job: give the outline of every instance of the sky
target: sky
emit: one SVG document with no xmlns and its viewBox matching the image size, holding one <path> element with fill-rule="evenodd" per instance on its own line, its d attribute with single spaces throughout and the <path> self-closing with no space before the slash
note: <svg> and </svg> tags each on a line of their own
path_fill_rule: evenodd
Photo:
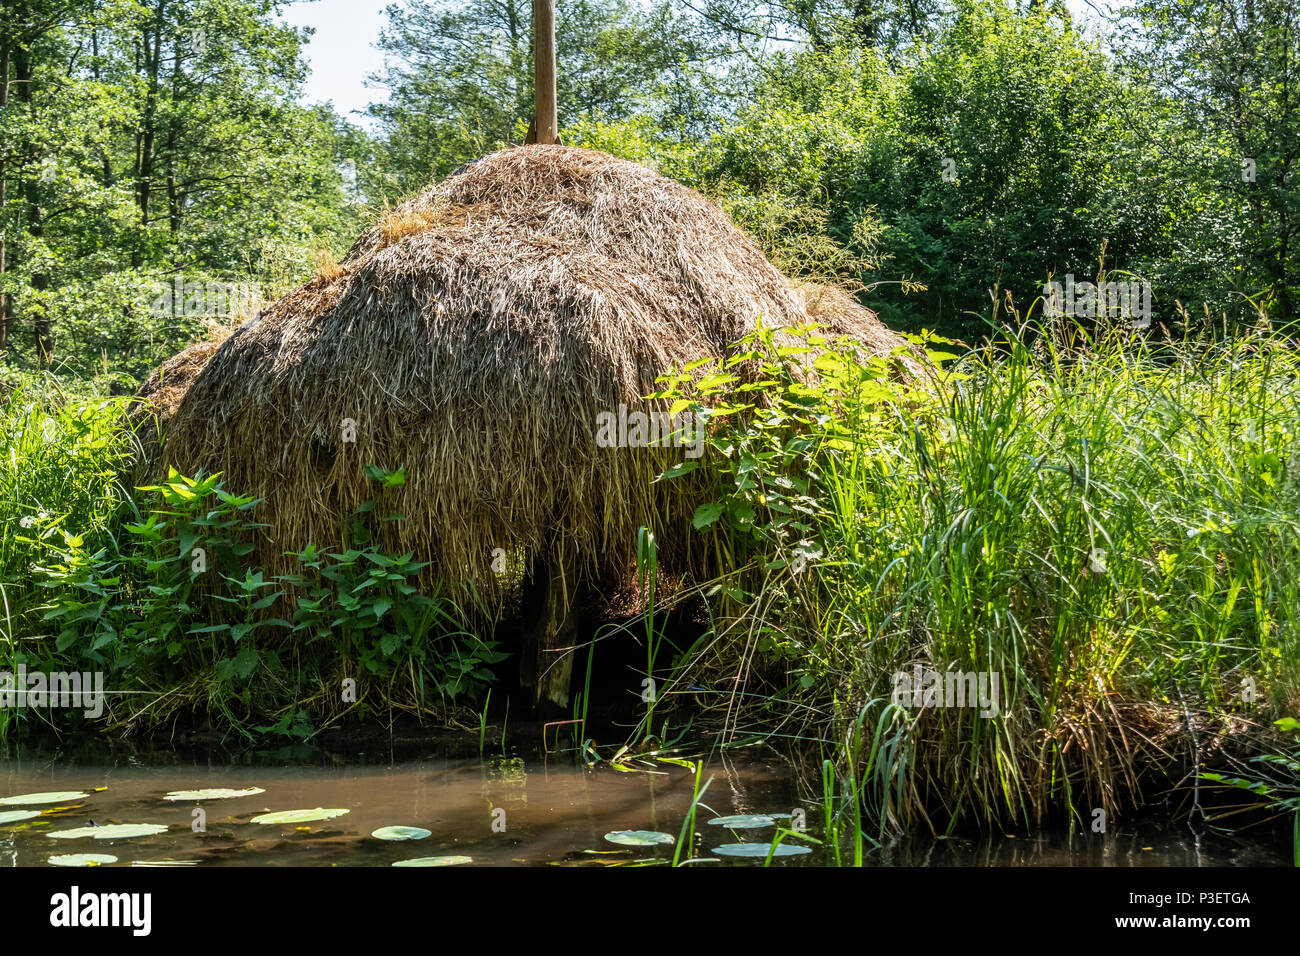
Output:
<svg viewBox="0 0 1300 956">
<path fill-rule="evenodd" d="M 374 125 L 361 114 L 369 103 L 385 98 L 385 90 L 366 86 L 366 76 L 381 70 L 384 58 L 376 46 L 385 19 L 383 11 L 393 0 L 301 0 L 286 8 L 282 18 L 297 27 L 310 26 L 317 30 L 305 50 L 311 70 L 303 97 L 303 103 L 332 102 L 337 112 L 364 127 L 372 130 Z M 1091 19 L 1097 18 L 1087 0 L 1067 0 L 1067 6 L 1075 15 Z M 1104 0 L 1092 0 L 1096 6 L 1105 9 Z"/>
<path fill-rule="evenodd" d="M 383 10 L 394 0 L 312 0 L 293 4 L 284 10 L 283 19 L 296 27 L 313 26 L 316 32 L 307 45 L 306 54 L 311 70 L 302 100 L 305 104 L 332 102 L 337 112 L 360 125 L 371 126 L 356 111 L 364 111 L 368 104 L 384 99 L 384 90 L 366 87 L 366 76 L 381 70 L 384 57 L 375 46 L 385 21 Z"/>
</svg>

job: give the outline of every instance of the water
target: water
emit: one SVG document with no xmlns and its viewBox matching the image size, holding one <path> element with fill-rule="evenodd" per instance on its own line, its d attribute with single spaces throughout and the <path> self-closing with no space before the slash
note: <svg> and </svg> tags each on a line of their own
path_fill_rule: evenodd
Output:
<svg viewBox="0 0 1300 956">
<path fill-rule="evenodd" d="M 572 753 L 548 756 L 531 744 L 483 757 L 462 737 L 432 741 L 422 747 L 340 754 L 303 749 L 277 752 L 187 752 L 173 749 L 26 753 L 0 760 L 0 796 L 49 791 L 94 791 L 87 798 L 27 809 L 53 810 L 35 819 L 0 826 L 0 865 L 45 866 L 52 854 L 100 853 L 118 857 L 117 865 L 180 860 L 204 866 L 385 866 L 409 858 L 452 855 L 470 857 L 473 865 L 623 865 L 638 861 L 671 859 L 672 847 L 620 847 L 604 839 L 607 832 L 623 830 L 662 831 L 677 837 L 692 798 L 694 779 L 688 768 L 646 760 L 632 765 L 655 773 L 577 766 Z M 867 865 L 954 866 L 1107 865 L 1120 866 L 1287 866 L 1290 848 L 1274 835 L 1204 836 L 1199 842 L 1186 827 L 1146 823 L 1101 836 L 1052 832 L 941 839 L 915 837 L 868 854 Z M 709 760 L 703 778 L 714 777 L 699 812 L 694 856 L 710 859 L 710 866 L 762 866 L 762 860 L 722 859 L 711 850 L 728 843 L 771 840 L 773 829 L 730 830 L 704 822 L 716 815 L 803 812 L 810 835 L 821 837 L 821 808 L 806 793 L 801 800 L 793 770 L 769 750 L 744 750 Z M 112 840 L 50 838 L 49 833 L 90 823 L 163 823 L 168 831 L 149 837 Z M 350 811 L 334 819 L 299 825 L 261 825 L 249 822 L 258 813 L 320 807 Z M 167 791 L 259 787 L 266 792 L 237 799 L 171 803 L 161 799 Z M 385 826 L 414 826 L 432 831 L 427 839 L 392 843 L 369 836 Z M 823 865 L 829 859 L 822 847 L 810 853 L 772 861 L 779 866 Z M 203 829 L 194 829 L 196 806 L 204 811 Z"/>
</svg>

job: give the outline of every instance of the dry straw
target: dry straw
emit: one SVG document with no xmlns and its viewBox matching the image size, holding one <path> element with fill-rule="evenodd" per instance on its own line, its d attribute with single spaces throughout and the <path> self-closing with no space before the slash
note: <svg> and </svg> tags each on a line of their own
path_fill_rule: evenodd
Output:
<svg viewBox="0 0 1300 956">
<path fill-rule="evenodd" d="M 692 487 L 688 480 L 651 483 L 664 466 L 682 459 L 683 449 L 598 448 L 597 414 L 624 405 L 651 411 L 656 376 L 724 351 L 762 319 L 767 326 L 796 325 L 814 318 L 880 354 L 903 344 L 866 309 L 838 290 L 794 287 L 713 202 L 645 167 L 587 149 L 536 145 L 503 150 L 474 162 L 390 212 L 359 238 L 343 261 L 269 307 L 219 345 L 196 346 L 175 357 L 143 387 L 167 434 L 161 456 L 153 444 L 150 467 L 224 473 L 228 488 L 265 499 L 257 518 L 267 523 L 257 556 L 271 572 L 291 569 L 284 553 L 310 544 L 340 546 L 350 513 L 377 493 L 362 466 L 404 467 L 408 482 L 385 505 L 406 518 L 383 526 L 381 545 L 432 562 L 428 577 L 453 584 L 472 579 L 485 594 L 498 593 L 492 549 L 549 556 L 551 567 L 577 568 L 593 578 L 615 578 L 629 566 L 641 524 L 657 529 L 664 569 L 689 570 L 701 557 L 691 552 Z M 344 441 L 345 420 L 355 423 L 355 442 Z"/>
</svg>

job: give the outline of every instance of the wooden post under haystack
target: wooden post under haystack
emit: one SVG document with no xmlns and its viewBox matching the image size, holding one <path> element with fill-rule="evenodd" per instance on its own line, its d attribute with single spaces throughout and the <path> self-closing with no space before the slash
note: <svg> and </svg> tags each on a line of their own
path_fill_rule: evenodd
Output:
<svg viewBox="0 0 1300 956">
<path fill-rule="evenodd" d="M 540 712 L 550 717 L 568 710 L 575 645 L 577 640 L 581 601 L 580 572 L 576 562 L 559 556 L 570 552 L 557 549 L 552 545 L 531 556 L 525 574 L 522 611 L 523 621 L 520 668 L 520 685 L 533 691 L 533 703 Z"/>
<path fill-rule="evenodd" d="M 573 646 L 578 634 L 579 606 L 578 569 L 575 562 L 565 560 L 558 555 L 569 553 L 552 542 L 538 554 L 530 556 L 524 584 L 522 659 L 520 663 L 521 685 L 533 691 L 534 703 L 540 711 L 564 711 L 568 708 L 573 662 Z M 555 20 L 554 0 L 534 0 L 534 94 L 535 116 L 530 126 L 528 143 L 543 145 L 559 144 L 556 67 Z"/>
</svg>

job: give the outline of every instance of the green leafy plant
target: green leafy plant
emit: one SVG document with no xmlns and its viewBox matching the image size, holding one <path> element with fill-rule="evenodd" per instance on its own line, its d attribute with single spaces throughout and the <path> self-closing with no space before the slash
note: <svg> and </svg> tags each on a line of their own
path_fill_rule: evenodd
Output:
<svg viewBox="0 0 1300 956">
<path fill-rule="evenodd" d="M 1259 755 L 1251 759 L 1260 767 L 1260 775 L 1251 777 L 1231 777 L 1218 773 L 1201 773 L 1201 779 L 1246 791 L 1265 800 L 1268 805 L 1278 812 L 1291 814 L 1293 819 L 1293 858 L 1295 866 L 1300 867 L 1300 744 L 1288 753 Z M 1300 735 L 1300 720 L 1287 717 L 1273 722 L 1281 731 Z"/>
<path fill-rule="evenodd" d="M 507 656 L 467 628 L 459 606 L 437 593 L 423 594 L 418 578 L 426 565 L 409 554 L 385 554 L 372 540 L 373 501 L 364 504 L 350 525 L 354 546 L 330 552 L 310 546 L 297 554 L 300 572 L 268 577 L 263 570 L 249 565 L 257 500 L 225 491 L 219 475 L 187 477 L 172 470 L 161 484 L 141 487 L 143 507 L 96 548 L 65 526 L 66 516 L 57 515 L 34 522 L 28 543 L 50 558 L 39 570 L 41 586 L 50 594 L 41 619 L 60 628 L 52 646 L 50 663 L 84 661 L 108 672 L 111 678 L 173 687 L 134 711 L 142 719 L 159 719 L 179 708 L 204 704 L 220 713 L 226 725 L 246 735 L 267 734 L 301 740 L 314 736 L 312 701 L 326 705 L 315 716 L 326 720 L 337 718 L 332 696 L 317 689 L 335 683 L 330 671 L 339 668 L 385 684 L 387 707 L 399 698 L 399 681 L 408 681 L 409 707 L 428 706 L 427 691 L 450 703 L 479 696 L 493 678 L 491 666 Z M 382 489 L 401 486 L 405 478 L 401 471 L 367 470 Z M 286 690 L 295 703 L 287 708 L 280 703 Z M 367 713 L 363 690 L 356 710 Z"/>
</svg>

